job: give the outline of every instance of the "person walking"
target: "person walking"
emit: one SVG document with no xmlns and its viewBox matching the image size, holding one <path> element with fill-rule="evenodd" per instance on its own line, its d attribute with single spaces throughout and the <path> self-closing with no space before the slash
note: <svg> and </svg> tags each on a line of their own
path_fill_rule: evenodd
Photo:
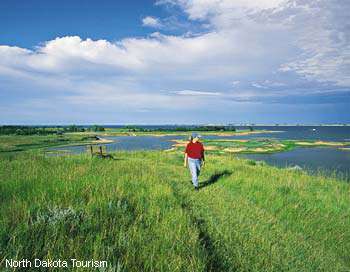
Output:
<svg viewBox="0 0 350 272">
<path fill-rule="evenodd" d="M 203 167 L 205 162 L 204 153 L 204 147 L 202 143 L 198 141 L 201 137 L 202 136 L 196 133 L 192 133 L 191 138 L 190 136 L 190 141 L 187 145 L 185 150 L 184 163 L 184 167 L 189 168 L 192 178 L 192 183 L 194 186 L 195 190 L 199 190 L 198 178 L 200 173 L 201 167 Z"/>
</svg>

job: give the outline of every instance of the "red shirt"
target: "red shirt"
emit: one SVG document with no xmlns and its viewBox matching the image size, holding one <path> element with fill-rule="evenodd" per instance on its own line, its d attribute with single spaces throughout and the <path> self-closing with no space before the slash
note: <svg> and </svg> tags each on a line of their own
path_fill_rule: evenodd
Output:
<svg viewBox="0 0 350 272">
<path fill-rule="evenodd" d="M 187 144 L 186 148 L 185 153 L 187 153 L 188 157 L 194 159 L 202 159 L 204 156 L 204 148 L 202 143 L 198 142 L 194 143 L 191 141 L 191 142 Z"/>
</svg>

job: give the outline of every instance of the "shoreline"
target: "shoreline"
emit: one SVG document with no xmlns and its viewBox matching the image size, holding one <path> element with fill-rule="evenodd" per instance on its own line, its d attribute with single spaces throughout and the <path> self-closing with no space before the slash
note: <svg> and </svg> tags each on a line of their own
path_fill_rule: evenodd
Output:
<svg viewBox="0 0 350 272">
<path fill-rule="evenodd" d="M 192 132 L 193 131 L 179 132 L 167 132 L 156 131 L 152 132 L 122 132 L 124 133 L 115 132 L 116 134 L 112 132 L 109 134 L 104 133 L 103 136 L 130 136 L 134 137 L 139 136 L 152 136 L 156 137 L 173 136 L 189 136 Z M 211 136 L 209 135 L 221 136 L 225 137 L 226 136 L 241 136 L 253 134 L 274 133 L 281 133 L 285 131 L 274 131 L 266 130 L 244 131 L 231 131 L 233 132 L 227 131 L 228 132 L 220 131 L 194 131 L 204 136 Z"/>
<path fill-rule="evenodd" d="M 205 149 L 208 151 L 215 151 L 227 153 L 233 153 L 258 154 L 275 153 L 288 151 L 293 150 L 297 148 L 302 148 L 317 147 L 315 148 L 330 147 L 335 148 L 341 150 L 350 150 L 349 142 L 316 141 L 312 142 L 311 141 L 289 140 L 282 140 L 273 142 L 267 141 L 260 141 L 261 145 L 257 146 L 251 146 L 250 143 L 255 144 L 256 140 L 252 139 L 216 139 L 214 140 L 208 140 L 204 142 L 206 145 Z M 179 140 L 175 139 L 170 141 L 174 143 L 171 148 L 166 151 L 175 151 L 181 148 L 185 147 L 188 141 L 184 140 Z"/>
<path fill-rule="evenodd" d="M 43 147 L 42 149 L 54 148 L 61 147 L 59 148 L 64 147 L 81 146 L 91 145 L 106 144 L 107 144 L 115 142 L 114 140 L 104 139 L 106 138 L 99 138 L 101 139 L 87 142 L 80 142 L 68 144 L 62 145 L 58 145 L 47 147 Z M 45 152 L 52 151 L 50 150 L 45 150 Z"/>
</svg>

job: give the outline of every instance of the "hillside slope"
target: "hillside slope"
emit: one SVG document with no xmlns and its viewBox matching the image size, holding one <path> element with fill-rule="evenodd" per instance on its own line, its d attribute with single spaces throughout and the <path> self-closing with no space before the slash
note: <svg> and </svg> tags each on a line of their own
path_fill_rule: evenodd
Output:
<svg viewBox="0 0 350 272">
<path fill-rule="evenodd" d="M 107 271 L 350 271 L 350 184 L 322 177 L 312 177 L 298 171 L 282 170 L 267 166 L 251 165 L 246 161 L 227 156 L 209 156 L 201 177 L 201 188 L 198 193 L 191 188 L 189 172 L 182 165 L 181 154 L 149 151 L 129 153 L 124 152 L 116 153 L 116 160 L 92 159 L 86 155 L 65 157 L 47 157 L 34 153 L 21 154 L 14 158 L 0 158 L 0 268 L 4 267 L 6 258 L 54 259 L 107 260 L 109 265 Z M 51 271 L 63 271 L 54 267 Z"/>
</svg>

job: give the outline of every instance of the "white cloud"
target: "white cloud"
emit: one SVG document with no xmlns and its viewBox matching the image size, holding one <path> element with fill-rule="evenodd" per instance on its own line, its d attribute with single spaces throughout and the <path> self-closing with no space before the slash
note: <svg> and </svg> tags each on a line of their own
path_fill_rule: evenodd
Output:
<svg viewBox="0 0 350 272">
<path fill-rule="evenodd" d="M 252 83 L 251 85 L 256 88 L 260 88 L 265 89 L 268 87 L 262 85 L 258 83 Z"/>
<path fill-rule="evenodd" d="M 18 71 L 30 73 L 38 72 L 73 76 L 78 75 L 90 77 L 92 73 L 118 76 L 128 74 L 136 80 L 142 75 L 157 76 L 161 75 L 163 79 L 190 80 L 205 79 L 203 80 L 218 79 L 241 76 L 247 73 L 254 74 L 253 65 L 255 70 L 262 66 L 267 67 L 274 65 L 263 61 L 265 52 L 258 46 L 254 44 L 242 47 L 232 42 L 236 39 L 249 43 L 250 38 L 242 32 L 230 33 L 212 32 L 203 35 L 191 37 L 181 36 L 170 36 L 155 34 L 148 38 L 130 38 L 114 43 L 103 40 L 82 39 L 76 36 L 68 36 L 49 41 L 42 46 L 33 51 L 24 49 L 12 48 L 0 46 L 0 66 L 9 67 Z M 237 62 L 240 65 L 232 65 Z"/>
<path fill-rule="evenodd" d="M 159 19 L 151 16 L 147 16 L 142 19 L 142 25 L 144 26 L 158 28 L 162 27 L 162 24 Z"/>
<path fill-rule="evenodd" d="M 219 92 L 200 91 L 188 90 L 181 90 L 183 91 L 178 91 L 172 92 L 179 95 L 190 96 L 218 96 L 222 94 Z"/>
<path fill-rule="evenodd" d="M 281 82 L 276 82 L 269 80 L 265 80 L 261 82 L 255 82 L 251 83 L 251 87 L 252 86 L 259 89 L 267 89 L 273 87 L 271 88 L 278 87 L 282 87 L 286 86 L 286 84 Z"/>
<path fill-rule="evenodd" d="M 346 21 L 349 21 L 350 7 L 350 2 L 346 1 L 333 0 L 331 1 L 324 1 L 310 2 L 307 8 L 301 9 L 294 16 L 289 23 L 297 34 L 295 41 L 296 46 L 302 51 L 294 59 L 281 65 L 281 71 L 293 71 L 309 80 L 315 80 L 321 82 L 333 82 L 339 86 L 350 86 L 350 30 Z M 300 0 L 296 3 L 302 3 Z"/>
<path fill-rule="evenodd" d="M 99 74 L 131 77 L 135 80 L 147 76 L 161 76 L 165 83 L 169 80 L 202 80 L 206 83 L 211 80 L 232 81 L 232 77 L 238 79 L 233 82 L 245 81 L 245 78 L 255 79 L 265 78 L 278 71 L 287 72 L 293 71 L 309 79 L 321 81 L 332 81 L 342 86 L 349 86 L 349 52 L 348 33 L 333 26 L 332 17 L 319 16 L 326 12 L 320 4 L 306 7 L 296 1 L 293 5 L 283 0 L 269 1 L 238 1 L 218 0 L 214 1 L 196 0 L 190 1 L 181 0 L 176 1 L 192 18 L 207 19 L 217 28 L 207 33 L 194 36 L 173 36 L 157 33 L 145 38 L 127 38 L 114 43 L 104 40 L 82 39 L 76 36 L 61 37 L 47 42 L 33 51 L 16 47 L 0 46 L 0 64 L 3 68 L 17 70 L 15 72 L 63 74 L 67 76 L 89 76 L 93 73 Z M 239 10 L 245 17 L 239 20 L 231 18 L 231 10 Z M 151 24 L 160 21 L 156 18 L 146 17 L 144 21 Z M 327 21 L 326 25 L 317 26 L 317 20 Z M 311 24 L 305 27 L 301 25 L 305 20 Z M 219 20 L 223 24 L 216 24 Z"/>
<path fill-rule="evenodd" d="M 281 63 L 279 71 L 286 72 L 295 72 L 307 79 L 322 82 L 333 82 L 339 86 L 350 86 L 350 41 L 349 28 L 345 22 L 349 20 L 350 8 L 350 2 L 338 0 L 320 0 L 316 1 L 294 0 L 263 0 L 259 1 L 245 0 L 165 0 L 157 2 L 161 4 L 169 4 L 181 6 L 192 20 L 207 21 L 215 31 L 232 33 L 239 29 L 247 31 L 256 45 L 261 45 L 263 50 L 267 50 L 266 59 L 278 57 L 283 52 L 275 52 L 280 46 L 294 48 L 294 56 L 284 54 L 285 62 Z M 260 36 L 261 32 L 268 35 L 266 40 Z M 270 45 L 266 42 L 270 38 Z"/>
<path fill-rule="evenodd" d="M 269 87 L 281 87 L 286 86 L 286 83 L 280 82 L 275 82 L 270 80 L 266 80 L 263 82 L 264 86 Z"/>
<path fill-rule="evenodd" d="M 175 78 L 219 78 L 225 80 L 233 77 L 240 78 L 247 76 L 252 78 L 263 76 L 275 71 L 292 71 L 322 80 L 332 77 L 337 82 L 344 85 L 347 81 L 345 73 L 349 61 L 347 57 L 349 44 L 343 32 L 318 29 L 320 33 L 315 35 L 308 39 L 307 35 L 312 32 L 315 22 L 309 28 L 300 26 L 309 13 L 313 14 L 313 20 L 317 20 L 319 13 L 324 12 L 322 8 L 306 8 L 297 2 L 292 8 L 290 3 L 282 0 L 270 1 L 234 1 L 222 0 L 211 1 L 197 0 L 191 1 L 179 0 L 178 3 L 194 18 L 201 18 L 208 17 L 214 25 L 218 21 L 227 19 L 225 24 L 236 25 L 238 27 L 228 29 L 222 27 L 207 33 L 195 36 L 168 36 L 157 33 L 148 38 L 128 38 L 114 43 L 104 40 L 82 39 L 76 36 L 59 38 L 49 41 L 34 51 L 15 47 L 1 46 L 0 50 L 1 58 L 0 62 L 3 66 L 21 69 L 28 71 L 46 72 L 71 74 L 98 71 L 108 72 L 116 74 L 125 73 L 162 74 L 167 78 L 172 71 L 177 71 Z M 231 14 L 230 9 L 240 9 L 246 17 L 240 21 L 227 17 Z M 145 22 L 159 22 L 158 18 L 146 17 Z M 338 46 L 329 38 L 336 33 L 338 38 Z M 322 72 L 322 65 L 328 67 L 329 77 L 323 77 L 326 71 Z M 341 66 L 343 72 L 335 76 Z M 296 50 L 302 50 L 301 54 L 297 54 Z"/>
<path fill-rule="evenodd" d="M 213 17 L 234 12 L 235 14 L 237 11 L 241 12 L 245 12 L 249 11 L 251 12 L 278 7 L 282 3 L 286 1 L 282 0 L 261 0 L 257 1 L 247 0 L 234 0 L 236 1 L 228 0 L 166 0 L 156 2 L 159 4 L 167 4 L 178 5 L 182 7 L 191 19 L 212 19 Z"/>
<path fill-rule="evenodd" d="M 179 5 L 188 16 L 190 25 L 194 20 L 204 28 L 205 32 L 191 34 L 191 28 L 185 35 L 165 35 L 159 32 L 143 38 L 127 38 L 114 42 L 103 40 L 83 39 L 77 36 L 58 37 L 31 50 L 23 48 L 0 45 L 0 77 L 24 89 L 39 90 L 43 93 L 56 93 L 55 99 L 64 103 L 93 105 L 97 103 L 105 108 L 117 106 L 120 111 L 135 110 L 177 108 L 194 108 L 206 105 L 218 108 L 213 102 L 214 95 L 219 100 L 226 98 L 238 101 L 245 101 L 263 96 L 285 96 L 301 93 L 293 87 L 294 82 L 329 83 L 334 87 L 350 87 L 350 55 L 349 30 L 345 25 L 350 4 L 336 0 L 302 1 L 273 0 L 269 1 L 191 0 L 162 0 L 157 3 Z M 160 28 L 166 20 L 148 16 L 142 19 L 143 25 Z M 314 93 L 314 88 L 303 88 L 303 94 Z M 169 92 L 160 91 L 169 89 L 183 91 Z M 212 92 L 204 91 L 210 89 L 219 91 Z"/>
</svg>

